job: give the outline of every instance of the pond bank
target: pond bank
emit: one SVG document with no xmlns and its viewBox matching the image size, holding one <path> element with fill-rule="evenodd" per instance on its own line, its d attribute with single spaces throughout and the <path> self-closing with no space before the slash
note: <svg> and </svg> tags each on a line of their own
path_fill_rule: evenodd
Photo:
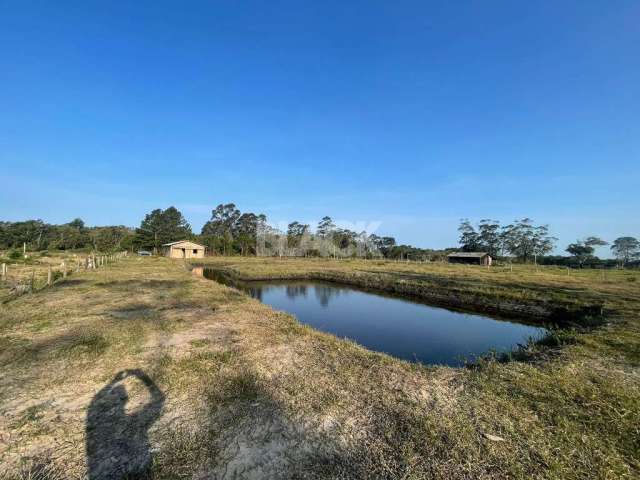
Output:
<svg viewBox="0 0 640 480">
<path fill-rule="evenodd" d="M 432 365 L 462 366 L 486 354 L 505 354 L 546 336 L 548 330 L 518 322 L 496 319 L 482 315 L 431 306 L 417 300 L 338 283 L 313 280 L 281 280 L 238 282 L 211 268 L 195 268 L 194 272 L 203 274 L 205 278 L 235 287 L 275 309 L 293 314 L 299 321 L 321 331 L 333 334 L 340 338 L 348 338 L 369 349 L 385 353 L 404 360 Z"/>
<path fill-rule="evenodd" d="M 501 318 L 519 320 L 540 325 L 555 325 L 561 327 L 588 328 L 603 324 L 605 320 L 604 303 L 596 300 L 578 302 L 576 298 L 562 298 L 554 294 L 545 296 L 517 285 L 500 288 L 493 286 L 485 288 L 477 281 L 472 282 L 451 278 L 392 272 L 384 272 L 335 269 L 314 269 L 315 263 L 309 263 L 309 268 L 303 271 L 291 271 L 287 265 L 280 265 L 274 260 L 271 271 L 256 272 L 234 265 L 201 262 L 193 263 L 194 267 L 203 267 L 214 268 L 228 277 L 230 281 L 241 282 L 283 280 L 300 281 L 304 280 L 329 282 L 351 286 L 373 292 L 382 292 L 420 301 L 432 305 L 469 312 L 487 314 Z"/>
</svg>

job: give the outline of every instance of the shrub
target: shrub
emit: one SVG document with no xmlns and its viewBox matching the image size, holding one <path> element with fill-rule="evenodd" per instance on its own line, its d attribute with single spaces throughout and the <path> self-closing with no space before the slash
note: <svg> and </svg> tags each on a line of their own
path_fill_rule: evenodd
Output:
<svg viewBox="0 0 640 480">
<path fill-rule="evenodd" d="M 8 254 L 8 258 L 16 260 L 17 259 L 19 259 L 23 257 L 23 253 L 20 250 L 16 249 L 11 249 Z"/>
</svg>

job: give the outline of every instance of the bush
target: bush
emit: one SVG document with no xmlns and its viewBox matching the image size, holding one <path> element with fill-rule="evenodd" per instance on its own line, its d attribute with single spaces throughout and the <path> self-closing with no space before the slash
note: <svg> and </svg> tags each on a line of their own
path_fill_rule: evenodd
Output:
<svg viewBox="0 0 640 480">
<path fill-rule="evenodd" d="M 23 257 L 23 253 L 20 250 L 14 249 L 8 252 L 8 258 L 16 260 L 17 259 L 19 259 Z"/>
</svg>

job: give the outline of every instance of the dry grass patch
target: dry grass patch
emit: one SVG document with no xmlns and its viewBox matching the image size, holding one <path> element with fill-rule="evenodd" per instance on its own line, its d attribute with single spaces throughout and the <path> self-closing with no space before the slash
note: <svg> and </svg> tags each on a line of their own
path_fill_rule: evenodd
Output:
<svg viewBox="0 0 640 480">
<path fill-rule="evenodd" d="M 557 341 L 531 347 L 530 353 L 501 362 L 491 358 L 467 369 L 433 368 L 407 363 L 317 331 L 232 289 L 192 275 L 183 264 L 160 258 L 132 258 L 100 271 L 81 273 L 52 288 L 4 303 L 0 315 L 0 461 L 8 478 L 61 478 L 83 478 L 89 469 L 112 478 L 129 474 L 157 478 L 616 478 L 639 476 L 640 426 L 639 328 L 640 296 L 636 275 L 623 272 L 590 273 L 524 269 L 504 270 L 375 262 L 335 262 L 319 260 L 226 259 L 210 261 L 242 278 L 332 278 L 418 294 L 435 290 L 465 292 L 465 299 L 496 299 L 538 306 L 580 307 L 604 304 L 607 326 L 559 333 Z M 140 439 L 130 450 L 137 452 L 113 464 L 106 463 L 108 455 L 87 455 L 88 441 L 121 455 L 116 446 L 120 437 Z"/>
</svg>

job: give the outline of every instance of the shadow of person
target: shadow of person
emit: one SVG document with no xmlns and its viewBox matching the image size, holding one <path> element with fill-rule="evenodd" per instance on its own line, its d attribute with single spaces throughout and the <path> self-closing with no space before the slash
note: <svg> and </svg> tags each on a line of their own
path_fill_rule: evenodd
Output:
<svg viewBox="0 0 640 480">
<path fill-rule="evenodd" d="M 94 396 L 88 409 L 86 424 L 86 454 L 89 479 L 118 479 L 123 477 L 142 476 L 151 465 L 151 455 L 148 434 L 148 429 L 159 416 L 164 403 L 165 397 L 148 375 L 141 370 L 122 370 Z M 126 405 L 130 397 L 122 381 L 130 377 L 137 378 L 147 389 L 150 397 L 147 403 L 127 414 Z"/>
</svg>

